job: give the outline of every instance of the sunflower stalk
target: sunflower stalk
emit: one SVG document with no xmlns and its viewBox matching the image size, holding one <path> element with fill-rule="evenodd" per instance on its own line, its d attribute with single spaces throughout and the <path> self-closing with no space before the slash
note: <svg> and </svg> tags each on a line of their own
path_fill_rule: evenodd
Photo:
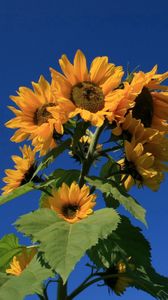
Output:
<svg viewBox="0 0 168 300">
<path fill-rule="evenodd" d="M 101 134 L 105 127 L 105 125 L 102 126 L 97 128 L 96 127 L 95 133 L 93 135 L 92 140 L 89 147 L 88 152 L 86 156 L 86 158 L 83 163 L 79 180 L 79 185 L 81 188 L 84 183 L 85 179 L 84 179 L 87 175 L 94 160 L 94 154 L 98 141 L 99 138 Z"/>
<path fill-rule="evenodd" d="M 98 152 L 95 156 L 96 158 L 100 156 L 104 156 L 103 155 L 108 153 L 109 152 L 114 152 L 119 150 L 123 147 L 119 146 L 113 146 L 115 147 L 105 149 Z"/>
<path fill-rule="evenodd" d="M 37 294 L 40 300 L 49 300 L 47 293 L 47 289 L 45 287 L 43 290 L 43 295 Z"/>
<path fill-rule="evenodd" d="M 62 278 L 60 276 L 59 278 L 57 288 L 57 296 L 56 300 L 67 300 L 67 281 L 64 285 Z"/>
</svg>

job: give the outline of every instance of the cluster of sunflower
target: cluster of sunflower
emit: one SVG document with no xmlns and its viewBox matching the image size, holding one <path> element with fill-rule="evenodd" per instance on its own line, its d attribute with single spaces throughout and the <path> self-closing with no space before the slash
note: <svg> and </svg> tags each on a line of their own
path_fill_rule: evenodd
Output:
<svg viewBox="0 0 168 300">
<path fill-rule="evenodd" d="M 42 75 L 37 83 L 32 82 L 33 90 L 26 87 L 20 87 L 17 96 L 11 96 L 12 100 L 18 107 L 8 106 L 16 116 L 5 124 L 8 128 L 17 129 L 10 141 L 18 143 L 28 140 L 32 145 L 20 147 L 22 157 L 13 155 L 12 159 L 15 164 L 15 169 L 6 171 L 6 176 L 3 180 L 6 184 L 2 189 L 4 195 L 8 195 L 17 188 L 31 181 L 38 183 L 44 180 L 37 176 L 33 176 L 37 169 L 37 155 L 44 156 L 54 149 L 60 146 L 67 136 L 71 136 L 71 142 L 68 147 L 72 157 L 76 157 L 85 167 L 85 171 L 81 172 L 78 184 L 75 180 L 69 185 L 64 182 L 58 189 L 52 188 L 49 195 L 44 200 L 42 206 L 56 212 L 60 218 L 71 224 L 78 222 L 92 214 L 96 196 L 85 183 L 85 177 L 90 168 L 86 168 L 90 153 L 95 158 L 91 160 L 91 164 L 96 157 L 100 157 L 107 153 L 102 144 L 97 144 L 98 139 L 94 140 L 93 128 L 109 130 L 112 136 L 110 143 L 115 142 L 120 150 L 120 157 L 116 162 L 120 176 L 120 184 L 128 191 L 135 184 L 139 187 L 146 186 L 156 192 L 164 178 L 164 172 L 168 170 L 168 141 L 167 137 L 168 129 L 168 87 L 160 84 L 168 78 L 168 72 L 161 74 L 157 74 L 157 65 L 149 72 L 133 72 L 124 77 L 124 72 L 122 66 L 116 66 L 108 61 L 107 57 L 96 57 L 92 62 L 89 71 L 84 54 L 79 49 L 75 55 L 73 65 L 64 54 L 59 61 L 62 73 L 51 68 L 51 84 Z M 23 271 L 35 255 L 36 251 L 28 253 L 24 249 L 23 253 L 15 256 L 6 272 L 9 274 L 18 275 Z M 121 285 L 115 280 L 106 279 L 105 284 L 109 285 L 118 295 L 129 285 L 130 279 L 121 275 Z M 72 147 L 75 127 L 80 122 L 87 124 L 85 133 L 81 135 L 75 148 Z M 110 267 L 105 274 L 113 273 L 118 274 L 126 272 L 126 265 L 122 261 Z M 113 175 L 112 169 L 109 175 Z"/>
<path fill-rule="evenodd" d="M 124 158 L 119 161 L 123 175 L 123 181 L 127 190 L 134 184 L 141 185 L 146 185 L 153 190 L 157 190 L 163 178 L 163 172 L 168 170 L 167 165 L 162 162 L 168 161 L 168 140 L 166 135 L 168 130 L 168 87 L 159 84 L 168 77 L 168 72 L 161 74 L 156 74 L 157 66 L 147 73 L 141 71 L 132 74 L 122 81 L 124 72 L 122 67 L 109 63 L 107 57 L 97 57 L 93 61 L 88 72 L 85 55 L 78 49 L 72 65 L 64 54 L 59 62 L 64 75 L 51 68 L 51 72 L 52 80 L 50 85 L 41 75 L 38 83 L 32 83 L 34 90 L 24 87 L 19 88 L 18 96 L 12 96 L 11 98 L 19 108 L 9 107 L 16 116 L 16 117 L 6 123 L 6 126 L 13 129 L 18 128 L 11 140 L 18 143 L 26 139 L 30 139 L 35 149 L 25 146 L 21 149 L 23 157 L 22 159 L 16 156 L 11 157 L 16 164 L 16 171 L 6 170 L 7 177 L 3 180 L 8 184 L 3 188 L 4 193 L 8 193 L 18 186 L 29 180 L 34 170 L 35 154 L 39 150 L 40 155 L 44 155 L 50 150 L 57 146 L 57 142 L 66 132 L 65 125 L 74 117 L 78 116 L 86 122 L 90 122 L 93 126 L 100 127 L 106 122 L 107 126 L 112 124 L 113 128 L 112 133 L 124 141 Z M 89 142 L 83 141 L 83 145 Z"/>
</svg>

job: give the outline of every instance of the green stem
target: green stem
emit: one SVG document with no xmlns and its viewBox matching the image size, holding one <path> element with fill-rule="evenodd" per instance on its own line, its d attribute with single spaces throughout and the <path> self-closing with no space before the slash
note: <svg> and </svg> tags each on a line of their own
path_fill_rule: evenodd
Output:
<svg viewBox="0 0 168 300">
<path fill-rule="evenodd" d="M 32 248 L 36 248 L 34 247 L 38 248 L 39 247 L 38 243 L 37 245 L 33 245 L 27 246 L 25 247 L 29 249 Z"/>
<path fill-rule="evenodd" d="M 114 274 L 104 275 L 104 277 L 102 272 L 102 277 L 99 277 L 92 280 L 88 282 L 87 282 L 91 277 L 95 277 L 96 276 L 101 275 L 101 273 L 97 273 L 97 275 L 95 272 L 95 274 L 88 276 L 88 278 L 77 288 L 68 296 L 66 300 L 71 300 L 73 299 L 78 295 L 84 290 L 91 285 L 95 283 L 104 279 L 113 278 L 115 278 L 119 276 L 118 274 Z"/>
<path fill-rule="evenodd" d="M 63 284 L 63 281 L 61 277 L 60 277 L 58 281 L 57 297 L 57 299 L 55 300 L 67 300 L 67 283 Z"/>
<path fill-rule="evenodd" d="M 101 133 L 103 130 L 105 125 L 104 125 L 100 127 L 97 127 L 91 141 L 86 158 L 83 163 L 79 180 L 79 186 L 82 187 L 85 181 L 84 177 L 88 174 L 89 171 L 91 166 L 94 159 L 94 154 L 97 144 L 99 138 Z"/>
<path fill-rule="evenodd" d="M 102 150 L 97 153 L 97 156 L 100 156 L 109 152 L 117 151 L 121 149 L 121 146 L 115 146 L 111 148 L 107 148 Z"/>
<path fill-rule="evenodd" d="M 87 158 L 90 158 L 88 157 L 93 156 L 95 150 L 98 142 L 98 140 L 100 136 L 100 135 L 104 129 L 105 125 L 100 126 L 102 127 L 97 127 L 94 134 L 88 150 Z"/>
</svg>

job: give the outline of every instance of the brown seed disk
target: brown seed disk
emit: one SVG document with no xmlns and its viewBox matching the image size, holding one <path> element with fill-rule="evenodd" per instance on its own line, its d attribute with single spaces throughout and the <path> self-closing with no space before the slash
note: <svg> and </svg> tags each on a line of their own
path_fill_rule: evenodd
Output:
<svg viewBox="0 0 168 300">
<path fill-rule="evenodd" d="M 91 112 L 94 113 L 103 109 L 104 107 L 104 96 L 101 88 L 95 84 L 91 82 L 84 81 L 75 85 L 72 89 L 71 96 L 71 98 L 73 102 L 77 107 L 82 108 Z"/>
<path fill-rule="evenodd" d="M 45 104 L 39 108 L 35 111 L 33 121 L 34 119 L 34 124 L 39 126 L 43 124 L 43 123 L 47 123 L 49 118 L 50 120 L 52 117 L 51 113 L 48 110 L 47 112 L 47 107 L 52 107 L 56 105 L 53 103 L 47 103 L 49 104 Z"/>
</svg>

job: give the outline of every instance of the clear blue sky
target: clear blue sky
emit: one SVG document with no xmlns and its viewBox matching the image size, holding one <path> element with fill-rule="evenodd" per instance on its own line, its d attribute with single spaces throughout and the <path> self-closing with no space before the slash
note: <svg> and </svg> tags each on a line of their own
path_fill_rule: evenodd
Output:
<svg viewBox="0 0 168 300">
<path fill-rule="evenodd" d="M 145 71 L 149 71 L 157 62 L 160 72 L 168 71 L 168 20 L 167 16 L 168 6 L 168 0 L 155 1 L 150 0 L 132 1 L 97 0 L 83 1 L 78 0 L 64 1 L 50 0 L 46 1 L 30 0 L 0 0 L 0 98 L 1 108 L 0 113 L 1 131 L 1 141 L 0 154 L 1 158 L 0 171 L 1 179 L 4 175 L 4 169 L 14 166 L 9 156 L 19 153 L 17 144 L 9 142 L 13 130 L 6 129 L 3 124 L 12 117 L 12 113 L 5 107 L 12 104 L 8 97 L 16 92 L 19 86 L 30 86 L 31 81 L 37 81 L 41 73 L 49 79 L 49 67 L 58 68 L 57 61 L 64 52 L 72 59 L 78 47 L 85 52 L 89 62 L 96 56 L 107 55 L 115 64 L 125 66 L 129 63 L 132 69 L 139 65 Z M 148 230 L 144 229 L 144 233 L 151 242 L 153 263 L 158 272 L 168 276 L 167 252 L 168 244 L 167 228 L 168 224 L 168 203 L 167 199 L 168 187 L 166 180 L 156 194 L 146 189 L 138 191 L 134 188 L 133 193 L 146 209 L 149 226 Z M 0 207 L 0 238 L 6 233 L 15 231 L 11 224 L 21 215 L 37 208 L 39 193 L 32 193 Z M 100 300 L 109 299 L 117 299 L 118 297 L 108 295 L 106 287 L 99 288 L 95 285 L 75 299 L 79 300 L 94 299 Z M 149 300 L 154 299 L 146 294 L 130 288 L 121 299 Z M 76 286 L 82 276 L 82 268 L 78 267 L 71 277 L 71 288 Z M 51 300 L 55 300 L 55 295 L 51 286 L 50 290 Z M 35 300 L 37 296 L 32 296 L 25 299 Z M 58 166 L 62 167 L 61 162 L 57 162 Z M 140 222 L 133 222 L 140 227 Z M 25 242 L 25 239 L 21 238 L 21 242 Z"/>
</svg>

